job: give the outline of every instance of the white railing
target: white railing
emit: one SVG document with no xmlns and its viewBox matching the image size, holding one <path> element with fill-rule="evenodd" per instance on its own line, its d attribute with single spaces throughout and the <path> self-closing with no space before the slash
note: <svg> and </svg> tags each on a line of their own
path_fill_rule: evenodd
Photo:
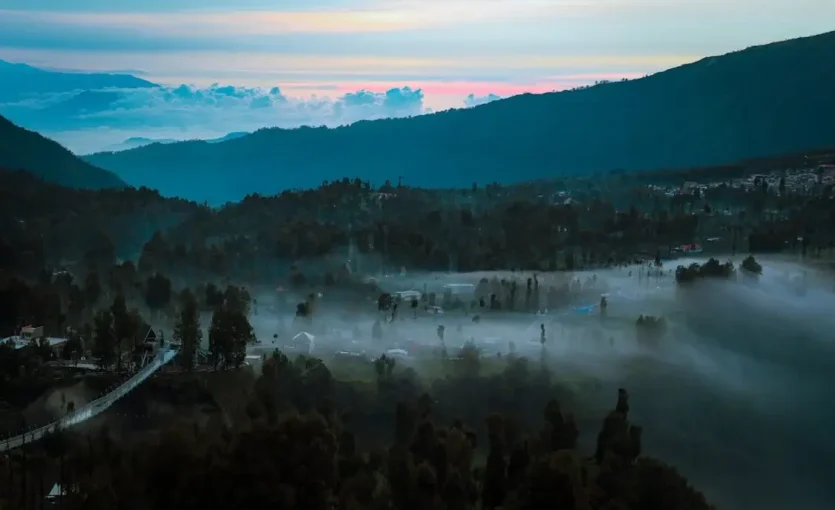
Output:
<svg viewBox="0 0 835 510">
<path fill-rule="evenodd" d="M 51 348 L 67 342 L 67 338 L 53 337 L 45 337 L 27 338 L 17 335 L 13 336 L 7 337 L 0 339 L 0 344 L 5 343 L 9 343 L 13 348 L 18 349 L 31 345 L 33 342 L 37 342 L 41 339 L 46 339 Z"/>
<path fill-rule="evenodd" d="M 169 349 L 158 353 L 154 360 L 112 391 L 88 403 L 60 419 L 40 428 L 32 430 L 0 442 L 0 453 L 18 448 L 27 443 L 39 440 L 49 433 L 68 428 L 83 422 L 103 412 L 146 380 L 160 368 L 172 360 L 176 356 L 177 351 Z"/>
</svg>

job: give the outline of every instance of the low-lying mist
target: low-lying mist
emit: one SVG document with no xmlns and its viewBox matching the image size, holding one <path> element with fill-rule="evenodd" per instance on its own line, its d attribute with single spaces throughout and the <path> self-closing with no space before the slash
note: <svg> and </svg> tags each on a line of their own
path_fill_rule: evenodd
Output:
<svg viewBox="0 0 835 510">
<path fill-rule="evenodd" d="M 542 310 L 538 313 L 506 312 L 467 307 L 463 310 L 446 310 L 441 314 L 403 303 L 390 323 L 377 308 L 376 296 L 348 296 L 324 288 L 311 324 L 294 321 L 295 303 L 305 296 L 258 295 L 258 312 L 251 319 L 265 350 L 284 345 L 301 330 L 315 335 L 314 355 L 329 360 L 339 351 L 356 353 L 367 360 L 395 347 L 410 354 L 397 360 L 399 367 L 410 366 L 426 378 L 442 347 L 437 326 L 444 326 L 444 346 L 451 357 L 467 342 L 472 341 L 486 358 L 499 358 L 513 351 L 530 359 L 531 368 L 545 364 L 554 379 L 575 393 L 573 407 L 581 427 L 581 442 L 588 452 L 596 437 L 600 419 L 611 406 L 611 396 L 617 387 L 627 387 L 633 397 L 630 419 L 645 427 L 644 452 L 676 466 L 720 508 L 770 510 L 835 508 L 835 489 L 830 478 L 835 471 L 835 355 L 832 333 L 835 329 L 835 295 L 830 275 L 792 261 L 763 259 L 760 277 L 700 281 L 686 289 L 676 285 L 674 266 L 694 261 L 667 262 L 660 275 L 635 267 L 574 273 L 571 278 L 587 281 L 596 275 L 594 289 L 561 310 Z M 477 283 L 482 277 L 517 278 L 523 295 L 529 273 L 415 274 L 381 277 L 378 285 L 387 292 L 412 289 L 424 292 L 439 291 L 443 283 Z M 638 342 L 635 322 L 640 315 L 665 318 L 667 332 L 656 342 Z M 566 274 L 537 274 L 542 287 Z M 602 318 L 599 298 L 604 292 L 609 303 Z M 375 320 L 380 323 L 378 338 L 372 336 Z M 545 348 L 540 344 L 544 324 Z"/>
</svg>

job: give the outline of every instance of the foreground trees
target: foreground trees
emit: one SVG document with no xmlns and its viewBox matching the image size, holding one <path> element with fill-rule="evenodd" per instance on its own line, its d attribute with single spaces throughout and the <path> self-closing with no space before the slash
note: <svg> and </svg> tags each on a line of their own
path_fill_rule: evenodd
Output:
<svg viewBox="0 0 835 510">
<path fill-rule="evenodd" d="M 495 414 L 488 416 L 486 444 L 481 442 L 474 431 L 459 421 L 442 425 L 433 419 L 434 400 L 427 395 L 396 404 L 392 444 L 385 450 L 360 451 L 352 415 L 326 407 L 301 415 L 292 413 L 273 420 L 252 407 L 252 426 L 234 432 L 216 421 L 205 427 L 171 428 L 153 443 L 132 445 L 115 443 L 104 433 L 73 448 L 51 446 L 52 458 L 69 467 L 60 473 L 68 489 L 61 502 L 61 508 L 166 508 L 191 509 L 233 506 L 237 508 L 318 510 L 345 509 L 398 509 L 407 510 L 470 509 L 653 510 L 707 510 L 712 507 L 674 468 L 641 456 L 642 428 L 630 423 L 628 393 L 620 389 L 617 402 L 602 424 L 592 456 L 576 451 L 578 432 L 572 416 L 553 399 L 544 407 L 542 428 L 529 435 L 520 432 L 511 418 Z M 8 467 L 15 481 L 27 478 L 1 494 L 8 501 L 37 501 L 35 480 L 43 476 L 44 465 L 31 462 Z M 265 378 L 290 377 L 285 384 L 305 375 L 279 356 Z M 486 448 L 486 463 L 477 462 L 479 447 Z"/>
</svg>

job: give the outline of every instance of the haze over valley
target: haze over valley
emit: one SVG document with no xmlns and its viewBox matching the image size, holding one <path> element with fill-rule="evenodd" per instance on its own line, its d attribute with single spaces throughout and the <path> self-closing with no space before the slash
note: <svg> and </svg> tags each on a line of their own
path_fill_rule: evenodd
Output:
<svg viewBox="0 0 835 510">
<path fill-rule="evenodd" d="M 311 0 L 303 5 L 277 0 L 149 0 L 140 4 L 7 0 L 0 8 L 0 430 L 0 509 L 204 508 L 370 510 L 829 510 L 835 507 L 835 436 L 832 432 L 835 358 L 835 102 L 835 9 L 817 0 L 726 2 L 548 1 Z"/>
</svg>

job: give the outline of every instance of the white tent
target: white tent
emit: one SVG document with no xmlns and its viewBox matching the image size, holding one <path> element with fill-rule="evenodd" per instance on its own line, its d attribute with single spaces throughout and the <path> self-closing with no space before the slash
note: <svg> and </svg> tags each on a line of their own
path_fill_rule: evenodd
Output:
<svg viewBox="0 0 835 510">
<path fill-rule="evenodd" d="M 45 497 L 45 498 L 50 500 L 58 498 L 62 493 L 66 494 L 66 490 L 59 483 L 55 483 L 49 492 Z"/>
<path fill-rule="evenodd" d="M 293 351 L 300 352 L 304 352 L 309 355 L 314 352 L 315 342 L 315 336 L 306 332 L 300 332 L 295 335 L 289 345 Z"/>
<path fill-rule="evenodd" d="M 305 332 L 300 332 L 293 337 L 293 341 L 305 340 L 305 339 L 310 342 L 314 342 L 315 336 L 309 333 Z"/>
</svg>

